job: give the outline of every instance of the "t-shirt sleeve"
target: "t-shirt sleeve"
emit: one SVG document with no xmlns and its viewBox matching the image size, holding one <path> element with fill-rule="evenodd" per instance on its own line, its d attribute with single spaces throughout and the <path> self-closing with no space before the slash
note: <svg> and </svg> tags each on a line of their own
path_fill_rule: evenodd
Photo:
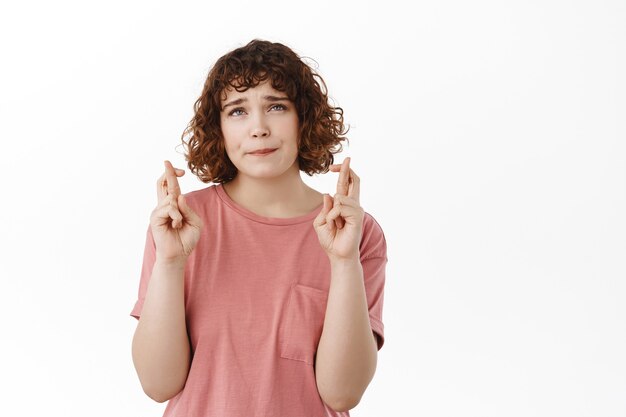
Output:
<svg viewBox="0 0 626 417">
<path fill-rule="evenodd" d="M 142 265 L 139 283 L 138 295 L 137 300 L 130 314 L 133 317 L 139 320 L 140 315 L 143 305 L 149 282 L 156 259 L 156 248 L 150 226 L 149 224 L 146 234 L 146 238 Z"/>
<path fill-rule="evenodd" d="M 382 348 L 384 341 L 383 309 L 385 276 L 385 270 L 388 259 L 386 240 L 382 228 L 374 218 L 369 214 L 365 213 L 363 228 L 363 233 L 360 246 L 360 256 L 363 272 L 370 322 L 373 332 L 377 335 L 378 351 Z"/>
</svg>

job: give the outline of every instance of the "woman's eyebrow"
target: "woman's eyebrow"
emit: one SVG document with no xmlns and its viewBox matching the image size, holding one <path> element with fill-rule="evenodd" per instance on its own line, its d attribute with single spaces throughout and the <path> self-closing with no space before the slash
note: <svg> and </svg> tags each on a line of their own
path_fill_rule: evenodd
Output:
<svg viewBox="0 0 626 417">
<path fill-rule="evenodd" d="M 289 100 L 289 98 L 285 96 L 280 96 L 266 95 L 262 97 L 266 101 L 276 102 L 277 101 Z M 248 101 L 247 98 L 239 98 L 225 104 L 222 108 L 222 111 L 228 107 L 229 106 L 239 105 L 240 104 Z"/>
<path fill-rule="evenodd" d="M 263 97 L 264 100 L 269 101 L 276 101 L 289 100 L 289 98 L 285 96 L 277 96 L 267 95 Z"/>
</svg>

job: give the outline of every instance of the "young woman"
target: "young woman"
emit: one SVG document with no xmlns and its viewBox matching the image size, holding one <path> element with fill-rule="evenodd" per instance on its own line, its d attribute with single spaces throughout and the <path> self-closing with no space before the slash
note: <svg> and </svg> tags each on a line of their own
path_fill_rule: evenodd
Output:
<svg viewBox="0 0 626 417">
<path fill-rule="evenodd" d="M 182 195 L 177 179 L 185 173 L 165 160 L 165 171 L 157 183 L 158 206 L 152 211 L 148 228 L 137 302 L 130 314 L 139 320 L 132 344 L 132 358 L 145 394 L 160 403 L 169 400 L 164 416 L 268 417 L 273 416 L 349 416 L 348 410 L 356 406 L 375 373 L 378 352 L 385 342 L 382 315 L 387 247 L 382 228 L 359 204 L 360 182 L 347 157 L 342 164 L 332 164 L 334 153 L 340 152 L 345 133 L 342 108 L 329 105 L 324 81 L 289 48 L 279 43 L 256 40 L 219 58 L 209 73 L 201 95 L 195 105 L 195 114 L 183 135 L 189 169 L 202 181 L 216 184 Z M 338 172 L 337 192 L 332 196 L 314 190 L 302 181 L 300 170 L 308 174 Z"/>
</svg>

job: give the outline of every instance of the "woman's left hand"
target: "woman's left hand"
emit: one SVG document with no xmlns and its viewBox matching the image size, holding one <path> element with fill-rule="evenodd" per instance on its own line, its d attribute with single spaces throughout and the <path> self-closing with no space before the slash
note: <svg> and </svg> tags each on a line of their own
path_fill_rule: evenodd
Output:
<svg viewBox="0 0 626 417">
<path fill-rule="evenodd" d="M 347 157 L 341 165 L 335 164 L 330 166 L 330 171 L 339 172 L 336 194 L 332 197 L 324 193 L 324 207 L 315 219 L 313 224 L 318 236 L 321 245 L 331 260 L 348 260 L 359 259 L 359 249 L 364 215 L 364 211 L 359 202 L 360 184 L 360 179 L 349 166 L 351 158 Z"/>
</svg>

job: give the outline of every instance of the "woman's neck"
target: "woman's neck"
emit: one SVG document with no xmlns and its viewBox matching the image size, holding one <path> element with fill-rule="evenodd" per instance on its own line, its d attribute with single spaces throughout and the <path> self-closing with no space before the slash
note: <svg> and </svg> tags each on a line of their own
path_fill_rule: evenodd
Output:
<svg viewBox="0 0 626 417">
<path fill-rule="evenodd" d="M 250 177 L 240 173 L 230 182 L 223 184 L 224 190 L 232 200 L 241 206 L 261 216 L 280 218 L 289 218 L 307 214 L 323 203 L 323 195 L 304 183 L 298 171 L 296 175 L 284 175 L 278 178 L 267 179 Z"/>
</svg>

